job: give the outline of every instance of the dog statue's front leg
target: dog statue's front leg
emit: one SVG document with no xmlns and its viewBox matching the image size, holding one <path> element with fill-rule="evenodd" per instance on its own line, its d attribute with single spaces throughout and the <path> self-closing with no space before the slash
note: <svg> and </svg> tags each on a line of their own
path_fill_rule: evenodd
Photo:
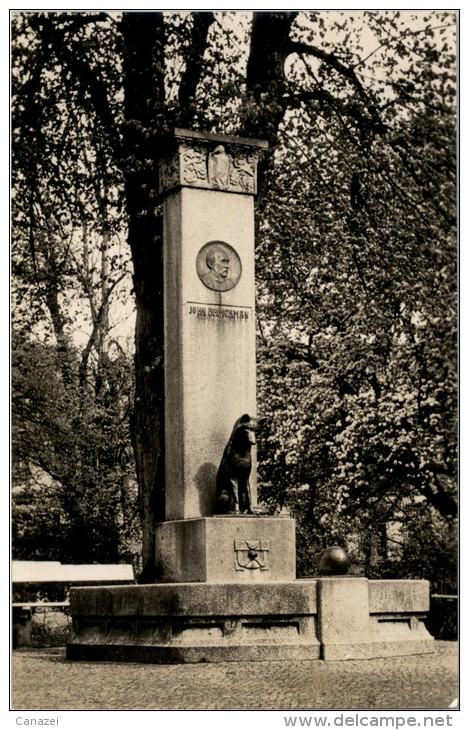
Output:
<svg viewBox="0 0 469 730">
<path fill-rule="evenodd" d="M 232 494 L 232 509 L 237 515 L 240 511 L 239 494 L 239 484 L 237 478 L 230 478 L 230 482 Z"/>
<path fill-rule="evenodd" d="M 253 514 L 251 499 L 250 488 L 249 480 L 238 480 L 238 493 L 239 509 L 241 513 Z"/>
</svg>

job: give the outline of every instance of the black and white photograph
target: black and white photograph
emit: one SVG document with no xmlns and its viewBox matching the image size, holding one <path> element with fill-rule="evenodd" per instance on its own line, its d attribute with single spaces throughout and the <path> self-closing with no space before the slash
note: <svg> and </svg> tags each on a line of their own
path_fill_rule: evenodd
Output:
<svg viewBox="0 0 469 730">
<path fill-rule="evenodd" d="M 457 727 L 460 720 L 458 454 L 458 348 L 459 10 L 450 8 L 25 8 L 9 8 L 10 272 L 10 720 L 13 725 L 54 724 L 65 730 L 78 711 L 135 711 L 121 721 L 168 726 L 179 717 L 206 730 L 231 716 L 232 727 L 342 726 Z M 111 713 L 80 715 L 93 729 L 113 720 Z"/>
</svg>

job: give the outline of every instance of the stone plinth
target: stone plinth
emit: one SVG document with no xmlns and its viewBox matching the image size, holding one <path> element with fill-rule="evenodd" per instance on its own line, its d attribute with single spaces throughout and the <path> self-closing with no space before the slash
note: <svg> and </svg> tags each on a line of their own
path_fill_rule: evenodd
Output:
<svg viewBox="0 0 469 730">
<path fill-rule="evenodd" d="M 319 646 L 316 634 L 316 594 L 314 581 L 281 584 L 244 585 L 166 584 L 73 590 L 70 597 L 73 620 L 73 634 L 66 648 L 69 659 L 184 663 L 189 662 L 292 660 L 305 660 L 319 658 Z"/>
<path fill-rule="evenodd" d="M 321 658 L 328 660 L 366 659 L 376 657 L 395 656 L 433 652 L 433 639 L 426 629 L 423 621 L 429 608 L 429 585 L 427 581 L 392 580 L 372 581 L 359 577 L 339 576 L 318 579 L 317 588 L 319 638 L 321 645 Z"/>
<path fill-rule="evenodd" d="M 196 583 L 116 586 L 72 589 L 70 599 L 74 630 L 66 651 L 69 659 L 157 662 L 250 661 L 302 659 L 347 660 L 432 653 L 434 644 L 423 623 L 428 606 L 428 583 L 424 581 L 370 581 L 361 578 L 339 577 L 274 583 L 244 584 L 218 584 Z"/>
<path fill-rule="evenodd" d="M 295 580 L 295 521 L 287 517 L 283 518 L 246 516 L 230 517 L 217 516 L 204 518 L 164 522 L 156 526 L 157 581 L 174 583 L 198 581 L 212 583 L 260 583 L 287 582 Z"/>
</svg>

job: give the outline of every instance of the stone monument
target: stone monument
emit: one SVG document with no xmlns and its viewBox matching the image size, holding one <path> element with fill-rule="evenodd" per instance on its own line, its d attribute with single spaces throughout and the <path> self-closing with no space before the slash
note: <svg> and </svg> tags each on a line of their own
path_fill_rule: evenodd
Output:
<svg viewBox="0 0 469 730">
<path fill-rule="evenodd" d="M 256 419 L 254 236 L 254 198 L 257 188 L 256 166 L 266 142 L 176 129 L 159 169 L 159 187 L 164 209 L 165 355 L 165 520 L 156 527 L 157 566 L 154 584 L 72 589 L 73 634 L 67 647 L 67 658 L 163 662 L 179 662 L 329 658 L 338 659 L 396 655 L 432 651 L 432 641 L 422 622 L 430 603 L 427 581 L 373 581 L 345 576 L 330 576 L 307 580 L 295 579 L 295 521 L 289 516 L 261 516 L 256 513 L 256 474 L 254 457 L 249 486 L 244 485 L 237 500 L 233 496 L 225 514 L 217 514 L 222 486 L 216 473 L 235 424 L 248 428 Z"/>
</svg>

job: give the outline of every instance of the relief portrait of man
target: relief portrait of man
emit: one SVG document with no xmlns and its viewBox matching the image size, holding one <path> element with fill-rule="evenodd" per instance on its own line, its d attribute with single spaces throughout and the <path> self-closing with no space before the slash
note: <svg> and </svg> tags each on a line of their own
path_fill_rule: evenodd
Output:
<svg viewBox="0 0 469 730">
<path fill-rule="evenodd" d="M 202 257 L 201 263 L 204 270 L 201 271 L 198 265 L 200 280 L 210 289 L 223 292 L 231 289 L 237 284 L 240 274 L 239 260 L 236 262 L 237 254 L 226 245 L 216 242 L 206 247 L 201 251 Z"/>
</svg>

